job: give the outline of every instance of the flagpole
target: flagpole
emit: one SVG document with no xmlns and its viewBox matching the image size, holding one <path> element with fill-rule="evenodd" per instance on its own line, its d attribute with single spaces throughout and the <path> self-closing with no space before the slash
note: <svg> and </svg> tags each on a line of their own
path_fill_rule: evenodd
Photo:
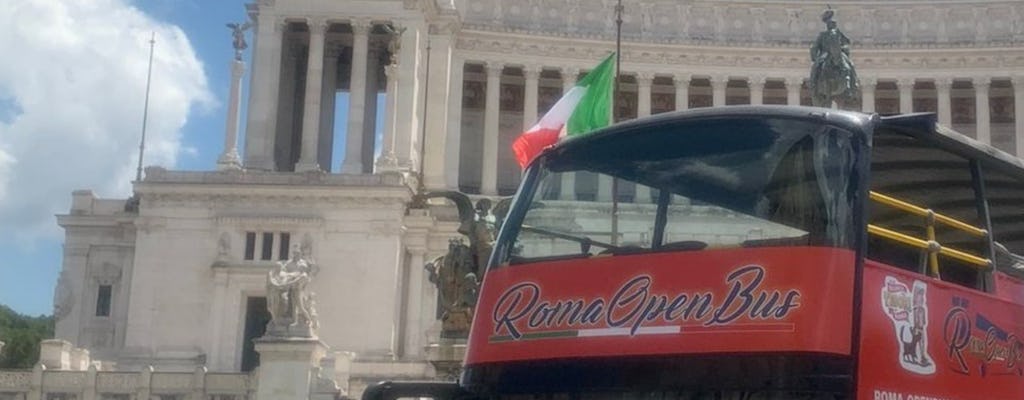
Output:
<svg viewBox="0 0 1024 400">
<path fill-rule="evenodd" d="M 154 47 L 155 43 L 155 32 L 151 34 L 150 46 L 149 63 L 147 75 L 146 87 L 142 123 L 141 136 L 139 148 L 139 154 L 136 178 L 136 181 L 141 181 L 142 177 L 142 170 L 145 141 L 148 112 L 148 103 L 149 99 Z"/>
<path fill-rule="evenodd" d="M 616 18 L 616 50 L 615 54 L 616 60 L 615 72 L 613 89 L 611 118 L 613 123 L 617 122 L 616 113 L 616 103 L 619 97 L 621 66 L 621 38 L 622 16 L 624 9 L 622 4 L 622 0 L 618 0 L 615 10 Z M 613 176 L 611 185 L 612 197 L 611 222 L 611 244 L 618 245 L 618 201 L 617 197 L 618 187 L 618 179 Z"/>
</svg>

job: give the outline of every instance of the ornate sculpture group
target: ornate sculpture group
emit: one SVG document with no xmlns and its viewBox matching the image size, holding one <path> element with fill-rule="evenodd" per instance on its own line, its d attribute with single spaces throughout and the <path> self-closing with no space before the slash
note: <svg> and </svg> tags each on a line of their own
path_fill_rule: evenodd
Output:
<svg viewBox="0 0 1024 400">
<path fill-rule="evenodd" d="M 242 60 L 242 51 L 248 47 L 245 38 L 244 32 L 251 27 L 251 23 L 247 21 L 247 22 L 241 24 L 235 23 L 229 23 L 225 25 L 232 30 L 233 46 L 235 50 L 235 60 Z"/>
<path fill-rule="evenodd" d="M 812 65 L 809 82 L 812 98 L 812 105 L 819 107 L 831 107 L 833 100 L 843 109 L 849 108 L 849 103 L 859 98 L 860 91 L 859 82 L 850 54 L 850 40 L 837 26 L 837 22 L 833 19 L 835 12 L 830 8 L 822 14 L 822 20 L 826 25 L 826 30 L 820 32 L 810 50 Z"/>
<path fill-rule="evenodd" d="M 440 191 L 417 196 L 414 202 L 423 207 L 426 199 L 441 197 L 454 201 L 459 214 L 460 224 L 457 231 L 468 239 L 468 246 L 462 238 L 449 240 L 448 252 L 426 264 L 425 268 L 429 274 L 429 280 L 437 286 L 439 302 L 442 312 L 441 319 L 442 325 L 441 338 L 465 338 L 468 334 L 477 298 L 478 289 L 486 271 L 487 260 L 491 253 L 495 235 L 508 208 L 511 199 L 502 200 L 492 209 L 490 199 L 480 199 L 475 204 L 464 194 L 452 191 Z"/>
<path fill-rule="evenodd" d="M 267 297 L 267 305 L 271 316 L 271 320 L 267 327 L 266 335 L 272 337 L 290 337 L 315 338 L 319 325 L 316 311 L 315 296 L 307 287 L 318 271 L 318 267 L 296 243 L 292 246 L 289 259 L 277 263 L 268 274 L 266 283 Z"/>
</svg>

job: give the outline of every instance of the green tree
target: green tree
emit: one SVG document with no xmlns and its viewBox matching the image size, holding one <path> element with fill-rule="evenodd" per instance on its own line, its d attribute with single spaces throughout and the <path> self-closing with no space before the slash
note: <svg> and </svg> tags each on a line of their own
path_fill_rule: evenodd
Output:
<svg viewBox="0 0 1024 400">
<path fill-rule="evenodd" d="M 38 362 L 39 344 L 41 340 L 53 338 L 54 322 L 52 316 L 43 316 L 33 317 L 22 315 L 3 305 L 0 305 L 0 340 L 6 344 L 0 351 L 0 369 L 20 369 L 31 368 Z"/>
</svg>

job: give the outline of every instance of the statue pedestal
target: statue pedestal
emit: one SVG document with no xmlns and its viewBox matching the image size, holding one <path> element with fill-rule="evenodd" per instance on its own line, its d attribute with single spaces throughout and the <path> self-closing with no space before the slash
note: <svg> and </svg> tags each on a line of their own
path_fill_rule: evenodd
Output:
<svg viewBox="0 0 1024 400">
<path fill-rule="evenodd" d="M 260 365 L 258 369 L 258 381 L 257 400 L 309 400 L 318 376 L 319 366 L 320 361 L 326 354 L 328 347 L 317 339 L 296 339 L 262 338 L 255 340 L 255 350 L 260 354 Z"/>
<path fill-rule="evenodd" d="M 426 348 L 427 359 L 435 369 L 436 376 L 439 380 L 450 381 L 457 381 L 461 374 L 463 362 L 465 356 L 466 342 L 464 339 L 441 339 L 439 342 L 430 344 Z"/>
</svg>

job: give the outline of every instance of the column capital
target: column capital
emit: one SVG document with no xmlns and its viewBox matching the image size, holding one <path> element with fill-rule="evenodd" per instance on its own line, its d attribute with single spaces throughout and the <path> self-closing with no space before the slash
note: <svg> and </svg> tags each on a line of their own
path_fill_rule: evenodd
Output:
<svg viewBox="0 0 1024 400">
<path fill-rule="evenodd" d="M 873 91 L 877 86 L 878 78 L 873 76 L 863 76 L 859 78 L 859 83 L 862 88 L 869 88 Z"/>
<path fill-rule="evenodd" d="M 650 87 L 652 84 L 656 74 L 649 72 L 637 72 L 635 76 L 638 85 L 643 86 Z"/>
<path fill-rule="evenodd" d="M 763 75 L 752 75 L 746 78 L 748 84 L 750 88 L 759 88 L 763 89 L 767 78 Z"/>
<path fill-rule="evenodd" d="M 542 70 L 542 66 L 535 64 L 527 64 L 523 66 L 524 79 L 525 78 L 528 80 L 535 80 L 539 79 L 540 74 Z"/>
<path fill-rule="evenodd" d="M 899 90 L 903 91 L 904 90 L 912 90 L 916 81 L 916 78 L 899 78 L 896 80 L 896 84 Z"/>
<path fill-rule="evenodd" d="M 951 89 L 953 82 L 953 78 L 949 77 L 939 77 L 934 79 L 934 83 L 936 90 L 941 91 L 948 91 Z"/>
<path fill-rule="evenodd" d="M 1024 75 L 1020 75 L 1016 76 L 1012 76 L 1011 79 L 1011 83 L 1015 89 L 1020 90 L 1024 90 Z"/>
<path fill-rule="evenodd" d="M 580 68 L 576 67 L 561 67 L 560 71 L 563 81 L 569 81 L 575 83 L 579 76 Z"/>
<path fill-rule="evenodd" d="M 491 61 L 486 61 L 484 65 L 488 77 L 495 76 L 500 76 L 504 70 L 505 64 L 501 62 Z"/>
<path fill-rule="evenodd" d="M 729 81 L 729 76 L 725 75 L 713 75 L 709 77 L 710 84 L 713 88 L 718 87 L 725 87 Z"/>
<path fill-rule="evenodd" d="M 371 18 L 352 18 L 350 22 L 353 33 L 356 36 L 367 36 L 373 25 Z"/>
<path fill-rule="evenodd" d="M 326 18 L 318 17 L 306 17 L 305 20 L 311 34 L 321 35 L 325 33 L 328 26 L 328 22 Z"/>
<path fill-rule="evenodd" d="M 784 83 L 787 88 L 797 87 L 801 87 L 803 85 L 804 79 L 803 77 L 794 77 L 790 76 L 792 77 L 785 77 L 784 79 Z"/>
<path fill-rule="evenodd" d="M 991 84 L 991 77 L 972 77 L 972 84 L 976 90 L 988 90 Z"/>
<path fill-rule="evenodd" d="M 692 78 L 692 75 L 687 73 L 681 73 L 677 74 L 674 74 L 672 78 L 674 85 L 678 87 L 681 86 L 687 86 L 688 88 L 690 82 Z"/>
</svg>

